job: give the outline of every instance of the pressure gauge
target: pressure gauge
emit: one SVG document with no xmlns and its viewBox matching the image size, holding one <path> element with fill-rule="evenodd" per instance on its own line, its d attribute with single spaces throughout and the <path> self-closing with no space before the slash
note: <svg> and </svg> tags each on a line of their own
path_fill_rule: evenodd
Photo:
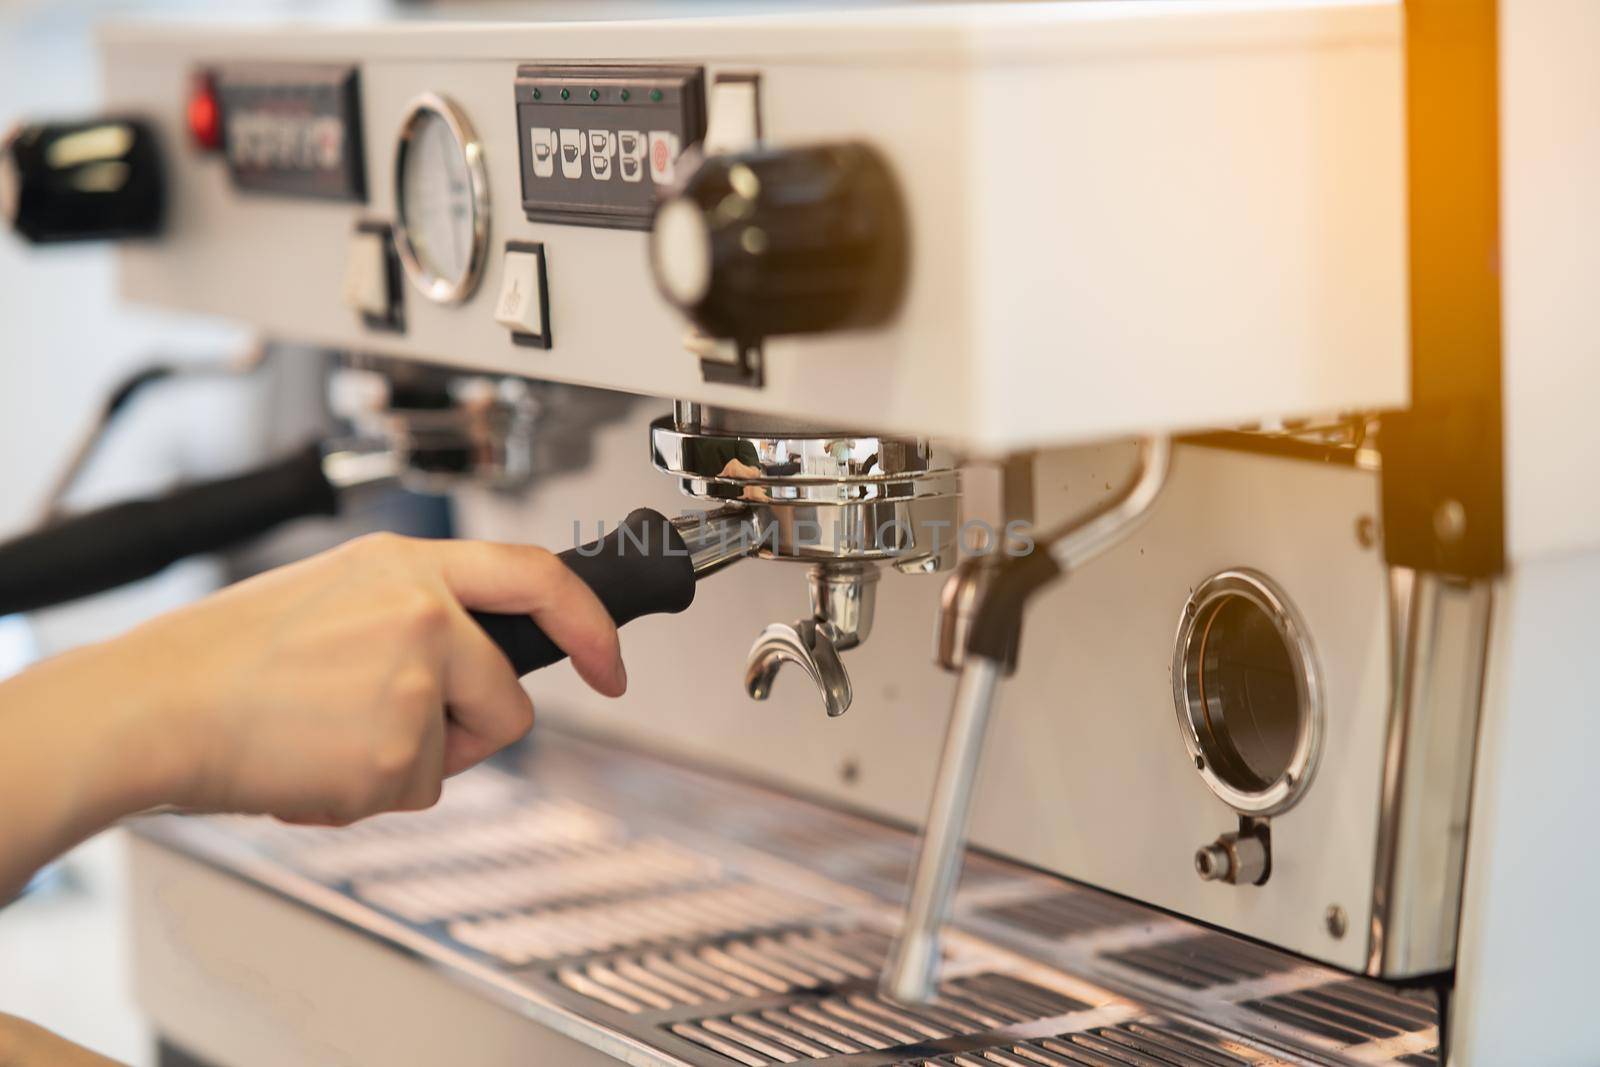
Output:
<svg viewBox="0 0 1600 1067">
<path fill-rule="evenodd" d="M 395 229 L 396 246 L 408 277 L 428 298 L 446 304 L 460 303 L 470 296 L 480 279 L 487 255 L 489 198 L 481 145 L 466 118 L 449 100 L 427 93 L 412 103 L 403 122 L 395 163 L 397 225 Z"/>
</svg>

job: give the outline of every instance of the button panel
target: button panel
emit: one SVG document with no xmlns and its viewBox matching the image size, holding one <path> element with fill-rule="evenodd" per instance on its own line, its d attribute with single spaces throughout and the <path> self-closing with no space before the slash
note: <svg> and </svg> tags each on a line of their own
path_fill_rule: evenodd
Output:
<svg viewBox="0 0 1600 1067">
<path fill-rule="evenodd" d="M 300 64 L 245 64 L 224 66 L 212 72 L 220 114 L 221 134 L 231 178 L 239 189 L 290 196 L 364 201 L 365 195 L 358 72 L 355 67 Z"/>
<path fill-rule="evenodd" d="M 631 229 L 648 229 L 660 189 L 677 180 L 676 162 L 684 149 L 703 140 L 706 124 L 704 77 L 700 68 L 605 66 L 519 66 L 515 95 L 518 122 L 524 211 L 530 220 Z"/>
</svg>

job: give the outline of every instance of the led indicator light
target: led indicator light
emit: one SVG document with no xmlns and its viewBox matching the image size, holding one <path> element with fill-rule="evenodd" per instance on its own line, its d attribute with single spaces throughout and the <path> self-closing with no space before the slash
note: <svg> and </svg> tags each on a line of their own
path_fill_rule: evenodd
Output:
<svg viewBox="0 0 1600 1067">
<path fill-rule="evenodd" d="M 193 79 L 186 110 L 186 114 L 189 131 L 196 146 L 204 150 L 216 150 L 222 147 L 222 133 L 221 110 L 210 74 L 200 74 Z"/>
<path fill-rule="evenodd" d="M 567 100 L 570 99 L 570 90 L 566 88 L 563 88 L 560 95 L 563 100 Z"/>
<path fill-rule="evenodd" d="M 650 99 L 654 102 L 660 102 L 663 98 L 663 92 L 659 89 L 653 89 L 650 93 Z"/>
<path fill-rule="evenodd" d="M 532 96 L 534 100 L 538 100 L 542 98 L 542 93 L 539 88 L 535 87 L 532 91 Z"/>
<path fill-rule="evenodd" d="M 589 93 L 589 98 L 593 101 L 598 101 L 600 97 L 600 93 L 598 89 L 591 89 Z"/>
<path fill-rule="evenodd" d="M 631 93 L 627 88 L 621 90 L 620 95 L 620 99 L 624 102 L 630 101 Z"/>
</svg>

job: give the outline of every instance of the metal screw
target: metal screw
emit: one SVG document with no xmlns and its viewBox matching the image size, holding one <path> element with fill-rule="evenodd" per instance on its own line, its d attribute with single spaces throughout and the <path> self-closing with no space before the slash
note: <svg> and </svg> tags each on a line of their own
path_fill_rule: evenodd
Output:
<svg viewBox="0 0 1600 1067">
<path fill-rule="evenodd" d="M 1325 911 L 1325 924 L 1329 935 L 1335 939 L 1342 939 L 1347 930 L 1348 922 L 1345 910 L 1339 904 L 1330 904 Z"/>
<path fill-rule="evenodd" d="M 1356 521 L 1355 528 L 1355 533 L 1358 544 L 1363 548 L 1370 549 L 1377 543 L 1377 527 L 1375 519 L 1370 515 L 1360 515 Z"/>
<path fill-rule="evenodd" d="M 1446 499 L 1439 504 L 1434 513 L 1433 520 L 1435 534 L 1441 541 L 1452 544 L 1460 541 L 1466 532 L 1467 517 L 1464 506 L 1456 499 Z"/>
</svg>

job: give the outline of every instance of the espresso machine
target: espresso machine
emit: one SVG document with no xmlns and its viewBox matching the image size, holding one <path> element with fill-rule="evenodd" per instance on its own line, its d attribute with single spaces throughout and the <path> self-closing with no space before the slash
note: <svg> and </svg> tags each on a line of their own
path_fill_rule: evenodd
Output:
<svg viewBox="0 0 1600 1067">
<path fill-rule="evenodd" d="M 101 35 L 107 117 L 20 128 L 0 158 L 0 208 L 28 240 L 114 239 L 127 300 L 241 320 L 270 338 L 342 354 L 334 388 L 359 434 L 301 466 L 313 487 L 391 478 L 450 493 L 459 534 L 558 547 L 626 625 L 627 698 L 595 699 L 526 620 L 484 620 L 526 677 L 541 719 L 528 743 L 450 783 L 437 808 L 324 831 L 241 817 L 154 816 L 137 824 L 133 853 L 136 987 L 169 1064 L 583 1064 L 1134 1065 L 1579 1063 L 1600 1055 L 1600 1028 L 1583 995 L 1597 938 L 1584 756 L 1600 729 L 1578 667 L 1594 643 L 1600 521 L 1580 404 L 1600 386 L 1585 316 L 1600 143 L 1589 63 L 1600 14 L 1582 0 L 1078 2 L 880 5 L 583 21 L 382 20 L 334 27 L 117 25 Z M 414 376 L 444 383 L 418 406 Z"/>
</svg>

